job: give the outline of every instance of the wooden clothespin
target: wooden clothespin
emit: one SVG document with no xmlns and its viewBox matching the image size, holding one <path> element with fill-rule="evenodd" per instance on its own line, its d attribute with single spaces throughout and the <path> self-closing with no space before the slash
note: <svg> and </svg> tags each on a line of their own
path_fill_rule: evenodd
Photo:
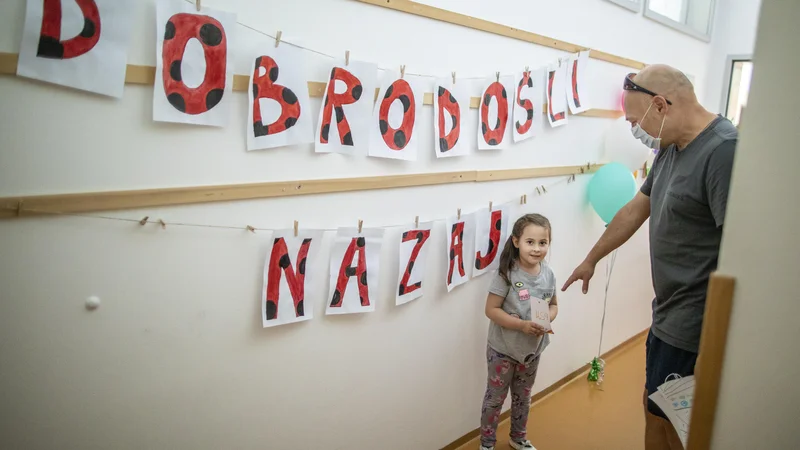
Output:
<svg viewBox="0 0 800 450">
<path fill-rule="evenodd" d="M 139 223 L 142 226 L 146 225 L 148 221 L 149 217 L 150 216 L 146 216 L 140 220 Z"/>
<path fill-rule="evenodd" d="M 294 237 L 297 237 L 298 235 L 299 222 L 296 219 L 294 222 L 293 229 L 294 233 Z"/>
<path fill-rule="evenodd" d="M 196 8 L 197 12 L 200 12 L 201 10 L 201 0 L 196 0 Z"/>
<path fill-rule="evenodd" d="M 457 213 L 457 220 L 460 220 L 461 218 L 461 208 L 458 208 Z"/>
<path fill-rule="evenodd" d="M 583 167 L 579 167 L 579 169 L 582 175 L 583 173 L 584 175 L 585 171 Z"/>
<path fill-rule="evenodd" d="M 525 73 L 529 73 L 530 72 L 529 67 L 530 66 L 525 66 Z"/>
<path fill-rule="evenodd" d="M 541 195 L 541 192 L 539 187 L 536 187 L 536 190 L 537 194 Z"/>
<path fill-rule="evenodd" d="M 158 221 L 161 225 L 162 229 L 166 229 L 166 223 L 162 220 L 164 219 L 159 219 L 159 221 Z"/>
<path fill-rule="evenodd" d="M 546 194 L 547 192 L 547 190 L 545 186 L 543 184 L 541 187 L 544 193 Z"/>
<path fill-rule="evenodd" d="M 591 168 L 591 163 L 589 162 L 587 162 L 586 169 L 588 172 Z"/>
<path fill-rule="evenodd" d="M 349 64 L 350 51 L 348 49 L 345 53 L 345 66 L 348 66 Z"/>
<path fill-rule="evenodd" d="M 496 81 L 499 82 L 500 72 L 496 72 Z"/>
<path fill-rule="evenodd" d="M 275 41 L 275 47 L 277 48 L 279 45 L 281 40 L 282 32 L 283 31 L 278 30 L 276 34 Z"/>
<path fill-rule="evenodd" d="M 493 203 L 491 200 L 489 203 L 489 209 L 490 213 L 492 211 Z"/>
<path fill-rule="evenodd" d="M 255 228 L 249 225 L 247 225 L 246 228 L 246 230 L 251 232 L 254 233 L 255 233 Z"/>
<path fill-rule="evenodd" d="M 418 228 L 419 226 L 419 216 L 415 216 L 415 228 Z"/>
<path fill-rule="evenodd" d="M 401 65 L 400 68 L 400 77 L 401 79 L 404 78 L 405 70 L 406 65 Z"/>
<path fill-rule="evenodd" d="M 456 83 L 456 73 L 454 70 L 452 73 L 452 84 L 455 85 Z"/>
<path fill-rule="evenodd" d="M 16 212 L 16 215 L 18 218 L 21 214 L 23 206 L 23 201 L 19 200 L 21 201 L 18 201 Z"/>
<path fill-rule="evenodd" d="M 363 221 L 364 220 L 359 219 L 358 224 L 358 233 L 360 234 L 362 233 Z"/>
</svg>

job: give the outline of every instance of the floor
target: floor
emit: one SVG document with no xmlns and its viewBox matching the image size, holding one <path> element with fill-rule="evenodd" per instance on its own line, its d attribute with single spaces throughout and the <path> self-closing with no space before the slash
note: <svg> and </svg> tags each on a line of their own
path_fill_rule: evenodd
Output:
<svg viewBox="0 0 800 450">
<path fill-rule="evenodd" d="M 582 376 L 541 400 L 532 407 L 528 424 L 528 438 L 538 450 L 638 450 L 644 448 L 644 420 L 642 398 L 644 384 L 645 352 L 644 337 L 612 356 L 606 362 L 605 375 L 602 390 Z M 508 448 L 509 421 L 505 420 L 498 428 L 497 450 L 504 450 Z M 478 450 L 479 442 L 477 438 L 457 450 Z"/>
</svg>

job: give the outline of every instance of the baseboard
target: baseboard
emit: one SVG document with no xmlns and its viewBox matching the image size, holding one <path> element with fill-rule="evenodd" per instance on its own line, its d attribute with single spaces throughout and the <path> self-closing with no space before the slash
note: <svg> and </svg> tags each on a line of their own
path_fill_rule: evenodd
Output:
<svg viewBox="0 0 800 450">
<path fill-rule="evenodd" d="M 531 407 L 560 388 L 587 373 L 592 363 L 587 363 L 554 383 L 531 397 Z M 630 346 L 645 338 L 650 329 L 648 328 L 640 332 L 613 348 L 602 354 L 601 357 L 605 360 L 610 358 L 626 349 Z M 441 449 L 442 450 L 455 450 L 479 436 L 479 429 L 476 428 Z M 510 415 L 510 410 L 501 414 L 500 419 L 502 421 L 508 419 Z"/>
</svg>

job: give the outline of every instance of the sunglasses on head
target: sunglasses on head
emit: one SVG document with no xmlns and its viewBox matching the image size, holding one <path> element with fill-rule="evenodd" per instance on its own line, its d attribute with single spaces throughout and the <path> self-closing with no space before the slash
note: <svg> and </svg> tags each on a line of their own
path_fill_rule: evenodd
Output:
<svg viewBox="0 0 800 450">
<path fill-rule="evenodd" d="M 633 73 L 629 73 L 625 78 L 623 86 L 623 90 L 630 91 L 634 91 L 644 93 L 654 97 L 661 95 L 640 86 L 633 81 L 633 77 L 637 74 Z M 671 101 L 665 98 L 668 105 L 672 105 Z"/>
</svg>

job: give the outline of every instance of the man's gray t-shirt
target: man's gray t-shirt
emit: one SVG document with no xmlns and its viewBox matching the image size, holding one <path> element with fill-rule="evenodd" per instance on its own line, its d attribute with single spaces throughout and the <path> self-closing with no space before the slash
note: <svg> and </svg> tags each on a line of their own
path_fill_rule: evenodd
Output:
<svg viewBox="0 0 800 450">
<path fill-rule="evenodd" d="M 509 273 L 510 285 L 496 272 L 489 288 L 489 292 L 505 298 L 501 308 L 507 313 L 518 317 L 523 320 L 531 321 L 531 300 L 540 299 L 550 302 L 556 291 L 556 283 L 554 274 L 546 262 L 542 261 L 539 275 L 534 276 L 515 266 Z M 489 328 L 488 343 L 491 348 L 519 362 L 527 365 L 540 355 L 549 343 L 549 335 L 537 336 L 529 335 L 520 331 L 503 328 L 492 321 Z M 527 289 L 529 296 L 529 300 L 520 300 L 520 293 Z"/>
<path fill-rule="evenodd" d="M 664 342 L 678 348 L 693 352 L 698 352 L 709 275 L 716 269 L 728 194 L 731 172 L 738 132 L 731 122 L 719 116 L 682 151 L 673 145 L 659 152 L 655 159 L 652 169 L 641 189 L 642 193 L 650 197 L 650 245 L 652 278 L 656 296 L 653 302 L 653 334 Z"/>
</svg>

